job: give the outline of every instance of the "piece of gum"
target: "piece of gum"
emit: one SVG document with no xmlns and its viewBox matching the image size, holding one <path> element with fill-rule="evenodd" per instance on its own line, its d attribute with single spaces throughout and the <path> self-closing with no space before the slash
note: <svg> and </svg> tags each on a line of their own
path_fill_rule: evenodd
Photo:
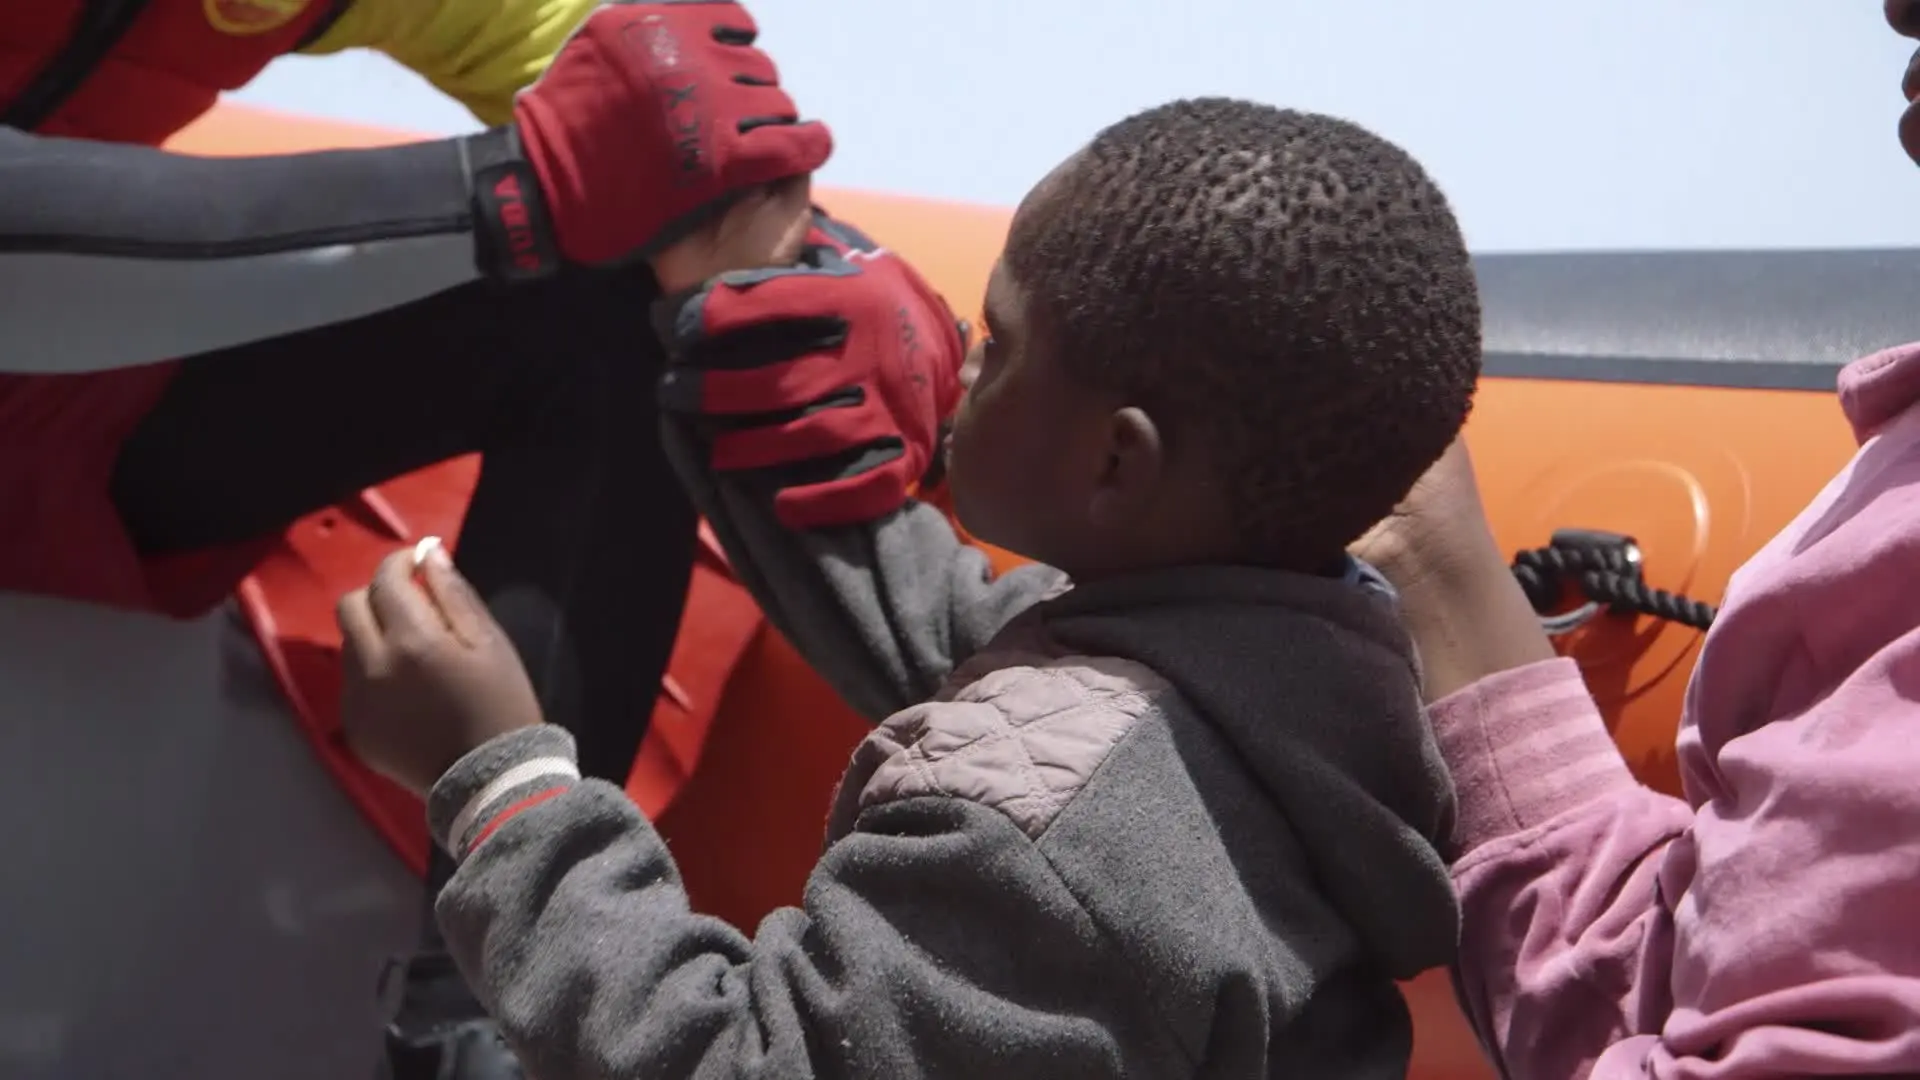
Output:
<svg viewBox="0 0 1920 1080">
<path fill-rule="evenodd" d="M 440 537 L 430 535 L 423 538 L 414 545 L 412 560 L 415 570 L 420 569 L 431 554 L 443 546 Z"/>
</svg>

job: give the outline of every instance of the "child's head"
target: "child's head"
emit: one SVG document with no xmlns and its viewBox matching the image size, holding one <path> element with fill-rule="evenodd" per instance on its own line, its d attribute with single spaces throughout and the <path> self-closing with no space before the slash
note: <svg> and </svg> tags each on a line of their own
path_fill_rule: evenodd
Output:
<svg viewBox="0 0 1920 1080">
<path fill-rule="evenodd" d="M 1346 121 L 1232 100 L 1201 98 L 1151 109 L 1109 127 L 1028 193 L 989 284 L 979 374 L 955 424 L 950 479 L 960 520 L 980 538 L 1083 577 L 1178 564 L 1236 561 L 1317 571 L 1390 510 L 1453 440 L 1467 415 L 1480 364 L 1480 316 L 1475 280 L 1460 231 L 1444 197 L 1421 167 L 1398 147 Z"/>
</svg>

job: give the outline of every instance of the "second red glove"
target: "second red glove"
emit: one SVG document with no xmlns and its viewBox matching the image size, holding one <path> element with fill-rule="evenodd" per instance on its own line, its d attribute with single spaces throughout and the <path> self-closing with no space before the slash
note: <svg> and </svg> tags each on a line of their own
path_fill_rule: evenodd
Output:
<svg viewBox="0 0 1920 1080">
<path fill-rule="evenodd" d="M 939 461 L 943 426 L 960 402 L 964 331 L 940 296 L 903 260 L 846 226 L 818 215 L 800 266 L 726 274 L 689 297 L 667 302 L 665 334 L 674 360 L 661 389 L 662 407 L 696 419 L 714 473 L 751 474 L 773 491 L 774 510 L 784 525 L 799 529 L 867 523 L 901 507 Z"/>
</svg>

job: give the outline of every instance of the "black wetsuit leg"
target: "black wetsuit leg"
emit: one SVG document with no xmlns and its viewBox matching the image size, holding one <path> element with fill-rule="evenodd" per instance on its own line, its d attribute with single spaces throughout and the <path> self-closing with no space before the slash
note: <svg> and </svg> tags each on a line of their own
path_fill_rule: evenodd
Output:
<svg viewBox="0 0 1920 1080">
<path fill-rule="evenodd" d="M 650 715 L 680 619 L 694 548 L 694 514 L 660 449 L 653 392 L 663 357 L 647 317 L 655 287 L 644 271 L 574 272 L 546 282 L 507 289 L 476 282 L 373 316 L 189 358 L 160 404 L 125 446 L 114 477 L 114 498 L 137 545 L 148 554 L 179 552 L 267 535 L 378 482 L 471 451 L 483 453 L 481 477 L 455 555 L 514 641 L 552 722 L 567 726 L 579 739 L 583 772 L 623 781 Z M 422 955 L 410 967 L 399 1035 L 433 1047 L 479 1010 L 443 956 Z M 431 1077 L 419 1047 L 393 1046 L 397 1078 Z M 430 883 L 442 884 L 452 868 L 438 852 Z M 498 1074 L 472 1070 L 451 1075 L 478 1080 Z M 429 926 L 425 953 L 437 952 L 437 936 Z"/>
</svg>

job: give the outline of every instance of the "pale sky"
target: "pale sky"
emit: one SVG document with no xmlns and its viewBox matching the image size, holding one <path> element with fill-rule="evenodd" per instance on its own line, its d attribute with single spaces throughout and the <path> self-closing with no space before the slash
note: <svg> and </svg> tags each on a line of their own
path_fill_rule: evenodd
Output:
<svg viewBox="0 0 1920 1080">
<path fill-rule="evenodd" d="M 749 5 L 803 110 L 832 122 L 840 148 L 821 179 L 834 184 L 1008 205 L 1094 131 L 1134 110 L 1185 95 L 1226 94 L 1343 115 L 1396 140 L 1422 159 L 1450 193 L 1474 246 L 1482 250 L 1920 245 L 1920 171 L 1897 149 L 1898 81 L 1913 47 L 1885 30 L 1877 0 L 1195 0 L 1182 4 L 1125 0 L 760 0 Z M 284 60 L 237 97 L 240 101 L 430 132 L 465 131 L 473 120 L 420 81 L 377 56 Z"/>
</svg>

